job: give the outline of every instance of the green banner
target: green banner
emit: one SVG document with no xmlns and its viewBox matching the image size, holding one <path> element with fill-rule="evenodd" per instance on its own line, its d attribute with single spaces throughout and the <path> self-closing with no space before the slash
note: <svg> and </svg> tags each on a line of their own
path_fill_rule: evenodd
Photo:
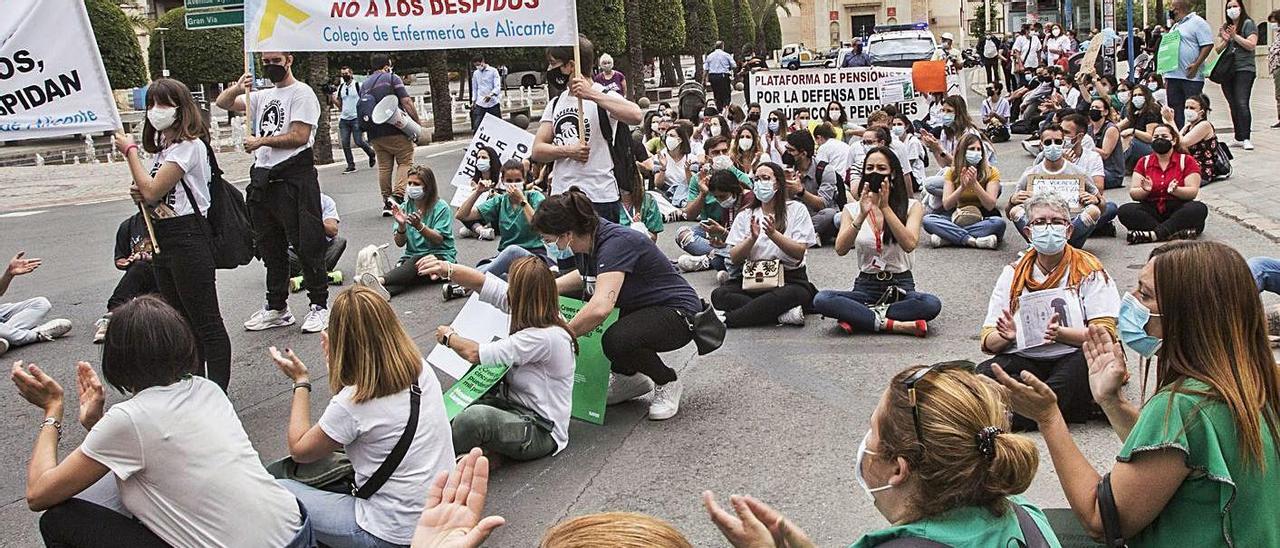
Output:
<svg viewBox="0 0 1280 548">
<path fill-rule="evenodd" d="M 1162 35 L 1160 43 L 1158 47 L 1156 61 L 1157 73 L 1164 74 L 1179 69 L 1179 53 L 1181 41 L 1181 35 L 1179 30 L 1175 29 L 1166 32 Z"/>
<path fill-rule="evenodd" d="M 482 396 L 497 382 L 503 377 L 510 367 L 506 365 L 482 365 L 475 366 L 465 375 L 451 386 L 443 395 L 447 418 L 451 420 Z"/>
<path fill-rule="evenodd" d="M 572 406 L 572 417 L 599 425 L 604 423 L 608 384 L 611 366 L 602 349 L 602 334 L 617 321 L 619 311 L 615 309 L 597 328 L 577 338 L 579 350 L 576 361 Z M 573 319 L 586 304 L 582 301 L 561 296 L 559 300 L 561 313 L 567 321 Z"/>
</svg>

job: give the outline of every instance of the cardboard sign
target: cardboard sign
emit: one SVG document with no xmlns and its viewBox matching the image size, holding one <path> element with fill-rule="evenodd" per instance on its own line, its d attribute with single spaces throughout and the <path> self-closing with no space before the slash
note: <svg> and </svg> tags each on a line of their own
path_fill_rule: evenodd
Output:
<svg viewBox="0 0 1280 548">
<path fill-rule="evenodd" d="M 457 189 L 451 203 L 452 207 L 460 207 L 472 191 L 472 179 L 476 171 L 476 157 L 481 146 L 491 147 L 498 155 L 497 161 L 499 166 L 509 160 L 525 160 L 530 156 L 533 144 L 533 135 L 522 129 L 491 114 L 486 113 L 475 133 L 452 180 L 452 185 Z M 476 203 L 481 203 L 486 196 L 482 196 Z"/>
<path fill-rule="evenodd" d="M 480 300 L 478 295 L 473 293 L 450 325 L 459 335 L 468 339 L 481 342 L 499 340 L 508 336 L 510 321 L 509 315 L 487 303 Z M 427 357 L 428 363 L 455 379 L 460 379 L 472 369 L 472 364 L 447 347 L 438 344 Z"/>
<path fill-rule="evenodd" d="M 1082 305 L 1076 291 L 1064 288 L 1058 288 L 1025 293 L 1019 296 L 1018 306 L 1016 343 L 1019 351 L 1048 344 L 1044 336 L 1051 321 L 1057 315 L 1059 327 L 1085 327 Z"/>
<path fill-rule="evenodd" d="M 1079 178 L 1069 177 L 1056 177 L 1044 175 L 1031 177 L 1028 187 L 1034 194 L 1043 193 L 1051 193 L 1060 196 L 1068 205 L 1073 212 L 1080 208 L 1080 198 L 1079 193 L 1083 190 Z"/>
<path fill-rule="evenodd" d="M 589 333 L 579 336 L 577 340 L 579 350 L 576 361 L 573 396 L 572 417 L 596 424 L 603 424 L 604 420 L 611 364 L 604 354 L 602 347 L 603 333 L 617 321 L 619 313 L 615 308 L 602 323 Z M 579 300 L 561 296 L 559 300 L 561 312 L 566 321 L 571 321 L 587 303 Z"/>
</svg>

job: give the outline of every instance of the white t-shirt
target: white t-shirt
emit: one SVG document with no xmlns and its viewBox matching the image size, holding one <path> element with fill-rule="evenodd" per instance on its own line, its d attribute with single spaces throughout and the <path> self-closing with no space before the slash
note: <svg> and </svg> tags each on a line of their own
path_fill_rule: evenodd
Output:
<svg viewBox="0 0 1280 548">
<path fill-rule="evenodd" d="M 191 215 L 194 211 L 182 183 L 186 182 L 202 214 L 206 213 L 210 205 L 210 196 L 209 187 L 211 179 L 211 171 L 208 159 L 206 146 L 198 138 L 171 144 L 155 155 L 150 175 L 154 177 L 164 163 L 171 162 L 183 170 L 184 175 L 164 197 L 163 202 L 173 209 L 176 216 Z"/>
<path fill-rule="evenodd" d="M 1079 296 L 1083 311 L 1082 317 L 1087 321 L 1099 318 L 1115 318 L 1119 315 L 1120 297 L 1113 279 L 1104 272 L 1095 272 L 1080 283 Z M 1006 264 L 993 289 L 983 327 L 995 327 L 998 320 L 1009 307 L 1011 286 L 1014 278 L 1014 266 Z M 1018 353 L 1016 345 L 1010 344 L 1003 353 L 1015 353 L 1032 359 L 1044 359 L 1063 356 L 1079 349 L 1059 342 L 1031 348 Z M 1038 264 L 1033 267 L 1032 278 L 1038 282 L 1047 278 L 1047 273 L 1043 272 Z M 1068 287 L 1068 276 L 1064 275 L 1058 287 L 1063 288 Z"/>
<path fill-rule="evenodd" d="M 845 170 L 849 163 L 850 145 L 847 144 L 837 139 L 829 139 L 816 149 L 814 158 L 817 163 L 827 162 L 826 170 L 844 176 Z"/>
<path fill-rule="evenodd" d="M 664 149 L 658 154 L 664 165 L 666 191 L 672 198 L 673 202 L 680 202 L 675 204 L 682 207 L 687 200 L 689 181 L 690 176 L 685 171 L 693 158 L 693 154 L 687 154 L 678 160 L 673 159 L 664 144 Z"/>
<path fill-rule="evenodd" d="M 455 456 L 452 441 L 452 432 L 444 409 L 442 392 L 432 369 L 424 360 L 418 382 L 421 392 L 420 410 L 416 434 L 401 464 L 381 488 L 370 499 L 355 499 L 355 519 L 361 529 L 385 541 L 397 544 L 409 544 L 418 518 L 424 506 L 427 487 L 438 472 L 452 470 Z M 387 458 L 403 433 L 408 420 L 410 399 L 408 388 L 398 393 L 353 404 L 355 386 L 347 386 L 334 395 L 318 423 L 326 435 L 344 446 L 353 467 L 357 485 L 363 485 Z"/>
<path fill-rule="evenodd" d="M 903 169 L 910 171 L 916 184 L 923 186 L 923 182 L 926 176 L 924 159 L 926 152 L 918 137 L 908 133 L 905 140 L 900 140 L 896 138 L 893 147 L 896 153 L 900 153 L 899 161 L 903 163 Z"/>
<path fill-rule="evenodd" d="M 585 113 L 585 131 L 590 150 L 588 161 L 584 163 L 573 159 L 564 158 L 554 161 L 551 195 L 561 194 L 576 185 L 595 203 L 607 203 L 619 200 L 617 183 L 613 173 L 613 161 L 606 138 L 600 131 L 599 108 L 593 101 L 585 100 L 581 102 Z M 555 101 L 554 109 L 547 108 L 542 114 L 541 123 L 552 124 L 552 145 L 560 146 L 582 142 L 578 127 L 578 99 L 565 90 Z M 614 133 L 617 121 L 610 116 L 610 127 L 606 130 Z M 597 83 L 592 88 L 598 91 L 604 91 L 604 87 Z"/>
<path fill-rule="evenodd" d="M 277 87 L 252 92 L 249 100 L 252 108 L 258 136 L 274 136 L 288 133 L 291 123 L 297 121 L 311 126 L 307 144 L 291 149 L 281 149 L 264 146 L 254 151 L 255 157 L 254 167 L 270 168 L 311 147 L 314 143 L 315 131 L 320 115 L 320 104 L 312 88 L 299 80 L 293 84 L 285 87 Z"/>
<path fill-rule="evenodd" d="M 1040 66 L 1040 57 L 1041 43 L 1038 37 L 1033 35 L 1029 36 L 1020 35 L 1014 40 L 1013 49 L 1015 53 L 1015 58 L 1023 62 L 1025 68 L 1032 69 L 1036 68 Z"/>
<path fill-rule="evenodd" d="M 322 221 L 332 219 L 340 223 L 341 221 L 337 208 L 336 203 L 329 195 L 322 193 L 320 197 L 320 201 L 322 213 Z M 331 242 L 334 239 L 326 236 L 326 240 Z"/>
<path fill-rule="evenodd" d="M 1059 58 L 1067 55 L 1066 53 L 1060 54 L 1056 54 L 1051 50 L 1056 49 L 1066 52 L 1070 50 L 1071 44 L 1069 36 L 1064 34 L 1057 37 L 1051 37 L 1046 40 L 1046 57 L 1048 65 L 1054 65 Z"/>
<path fill-rule="evenodd" d="M 855 249 L 860 272 L 875 273 L 883 271 L 896 274 L 913 270 L 913 253 L 904 251 L 896 239 L 891 243 L 883 242 L 883 232 L 880 237 L 880 250 L 877 252 L 877 238 L 869 215 L 864 221 L 855 239 Z M 860 213 L 860 202 L 853 202 L 846 205 L 845 209 L 855 220 Z M 922 204 L 916 199 L 910 199 L 908 203 L 908 215 Z M 882 231 L 890 230 L 886 222 L 883 226 Z M 881 216 L 878 210 L 874 215 Z M 904 226 L 907 219 L 902 219 Z"/>
<path fill-rule="evenodd" d="M 805 245 L 806 249 L 818 243 L 816 232 L 807 208 L 803 203 L 795 200 L 788 200 L 786 212 L 786 226 L 780 230 L 786 237 Z M 804 258 L 797 259 L 789 255 L 779 248 L 774 241 L 762 233 L 756 241 L 749 254 L 748 259 L 753 261 L 779 259 L 786 269 L 794 269 L 804 265 Z M 736 215 L 725 243 L 730 249 L 750 238 L 752 218 L 760 222 L 767 213 L 764 207 L 752 207 L 749 215 Z"/>
<path fill-rule="evenodd" d="M 552 435 L 557 445 L 556 454 L 567 446 L 576 360 L 570 334 L 558 325 L 544 328 L 526 328 L 500 340 L 479 345 L 480 362 L 487 364 L 506 364 L 512 367 L 505 377 L 509 388 L 508 397 L 554 423 Z M 486 274 L 479 299 L 505 312 L 509 312 L 508 283 L 491 274 Z"/>
<path fill-rule="evenodd" d="M 215 383 L 200 377 L 189 377 L 171 385 L 144 389 L 129 399 L 113 405 L 87 435 L 79 450 L 114 473 L 122 502 L 148 529 L 171 545 L 201 547 L 252 546 L 275 547 L 286 545 L 296 536 L 302 524 L 297 499 L 266 472 L 228 398 Z"/>
</svg>

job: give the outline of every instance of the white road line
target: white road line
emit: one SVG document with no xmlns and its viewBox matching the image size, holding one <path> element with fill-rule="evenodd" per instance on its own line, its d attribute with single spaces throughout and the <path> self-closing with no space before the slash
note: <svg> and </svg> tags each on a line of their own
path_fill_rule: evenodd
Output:
<svg viewBox="0 0 1280 548">
<path fill-rule="evenodd" d="M 43 213 L 48 210 L 33 210 L 31 211 L 22 211 L 0 214 L 0 218 L 17 218 L 35 215 Z"/>
</svg>

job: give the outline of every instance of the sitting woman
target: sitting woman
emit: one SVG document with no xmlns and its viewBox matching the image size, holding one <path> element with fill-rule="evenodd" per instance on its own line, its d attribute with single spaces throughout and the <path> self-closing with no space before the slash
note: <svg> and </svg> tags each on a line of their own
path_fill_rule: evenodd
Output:
<svg viewBox="0 0 1280 548">
<path fill-rule="evenodd" d="M 1129 194 L 1134 201 L 1119 207 L 1118 218 L 1128 231 L 1127 239 L 1130 244 L 1157 242 L 1173 239 L 1191 239 L 1203 232 L 1208 213 L 1208 206 L 1196 200 L 1201 182 L 1201 168 L 1196 159 L 1183 152 L 1180 143 L 1180 136 L 1171 125 L 1161 123 L 1152 132 L 1153 153 L 1141 159 L 1135 167 Z"/>
<path fill-rule="evenodd" d="M 179 546 L 314 547 L 311 523 L 293 495 L 274 482 L 261 463 L 230 401 L 216 383 L 194 374 L 199 368 L 196 341 L 183 316 L 157 296 L 143 295 L 115 308 L 103 342 L 102 375 L 108 384 L 131 397 L 117 403 L 104 413 L 104 392 L 98 376 L 86 361 L 76 364 L 81 424 L 88 431 L 82 443 L 60 463 L 56 461 L 64 407 L 63 388 L 34 364 L 14 363 L 11 375 L 22 397 L 45 411 L 27 471 L 26 502 L 33 511 L 45 511 L 38 521 L 45 546 L 126 548 Z"/>
<path fill-rule="evenodd" d="M 845 257 L 851 249 L 856 252 L 859 273 L 851 291 L 822 290 L 814 298 L 813 311 L 837 319 L 839 327 L 847 333 L 882 332 L 926 336 L 928 320 L 934 319 L 941 311 L 941 302 L 936 296 L 916 291 L 912 274 L 913 252 L 917 246 L 924 212 L 920 202 L 910 197 L 901 166 L 889 148 L 877 147 L 868 152 L 857 192 L 860 201 L 845 205 L 835 246 L 837 255 Z"/>
<path fill-rule="evenodd" d="M 1095 325 L 1114 333 L 1120 300 L 1114 282 L 1096 257 L 1069 244 L 1074 228 L 1069 219 L 1069 209 L 1064 199 L 1054 193 L 1036 193 L 1025 204 L 1028 223 L 1022 230 L 1033 247 L 1013 264 L 1005 266 L 992 291 L 981 333 L 981 351 L 995 356 L 978 368 L 988 375 L 997 366 L 1018 375 L 1024 371 L 1042 377 L 1056 394 L 1064 416 L 1071 422 L 1084 422 L 1089 418 L 1092 408 L 1083 353 L 1080 348 L 1088 327 Z M 1062 293 L 1052 301 L 1054 314 L 1041 333 L 1023 333 L 1021 342 L 1017 331 L 1023 324 L 1018 318 L 1022 297 L 1039 291 L 1058 291 Z M 1027 418 L 1018 415 L 1012 422 L 1016 430 L 1032 429 L 1036 424 Z"/>
<path fill-rule="evenodd" d="M 513 159 L 502 165 L 500 182 L 493 187 L 493 195 L 479 206 L 475 206 L 476 191 L 457 211 L 456 217 L 464 223 L 481 219 L 491 226 L 498 227 L 499 234 L 498 255 L 479 267 L 482 272 L 490 272 L 504 279 L 511 263 L 516 259 L 532 254 L 546 260 L 545 248 L 537 234 L 530 225 L 536 208 L 545 198 L 539 190 L 526 190 L 526 179 L 523 163 Z M 444 300 L 469 296 L 469 291 L 455 284 L 447 283 L 444 290 Z"/>
<path fill-rule="evenodd" d="M 1057 537 L 1043 512 L 1021 495 L 1030 487 L 1040 461 L 1035 443 L 1025 436 L 1009 433 L 1008 396 L 973 373 L 971 362 L 956 361 L 910 367 L 894 375 L 871 416 L 869 428 L 856 451 L 853 473 L 858 485 L 891 526 L 865 534 L 851 548 L 867 548 L 881 545 L 981 547 L 1029 546 L 1057 546 Z M 735 546 L 776 546 L 774 534 L 785 534 L 786 546 L 814 546 L 805 533 L 768 505 L 750 496 L 731 497 L 736 513 L 725 512 L 710 493 L 702 495 L 712 521 Z"/>
<path fill-rule="evenodd" d="M 409 168 L 406 178 L 406 194 L 404 203 L 392 209 L 393 215 L 394 242 L 399 247 L 404 247 L 404 253 L 393 269 L 381 275 L 371 272 L 358 273 L 356 283 L 370 288 L 387 299 L 412 287 L 441 281 L 438 277 L 419 273 L 418 263 L 427 256 L 450 262 L 456 262 L 456 249 L 452 232 L 453 214 L 448 202 L 439 197 L 435 175 L 431 168 L 420 164 L 414 164 Z"/>
<path fill-rule="evenodd" d="M 1112 121 L 1115 116 L 1115 112 L 1110 102 L 1104 98 L 1094 98 L 1089 103 L 1087 132 L 1094 142 L 1095 150 L 1103 160 L 1104 172 L 1104 189 L 1121 188 L 1125 174 L 1125 162 L 1120 141 L 1120 131 Z"/>
<path fill-rule="evenodd" d="M 1000 192 L 1000 172 L 993 166 L 989 165 L 985 156 L 982 139 L 972 134 L 965 134 L 957 145 L 964 150 L 964 154 L 956 154 L 952 164 L 944 173 L 944 186 L 942 200 L 943 210 L 951 213 L 934 213 L 926 215 L 923 220 L 923 228 L 930 236 L 932 247 L 947 245 L 988 249 L 995 249 L 1004 233 L 1006 224 L 999 211 L 997 202 Z"/>
<path fill-rule="evenodd" d="M 317 424 L 311 424 L 311 387 L 309 370 L 292 350 L 281 353 L 273 346 L 268 351 L 279 369 L 293 382 L 291 409 L 287 433 L 288 454 L 297 464 L 314 462 L 330 456 L 335 451 L 344 450 L 356 475 L 352 493 L 333 493 L 289 479 L 278 480 L 310 509 L 317 541 L 330 546 L 404 546 L 410 543 L 415 523 L 425 504 L 422 494 L 437 473 L 452 469 L 454 452 L 439 382 L 386 300 L 367 288 L 354 286 L 338 294 L 333 302 L 329 326 L 320 341 L 327 365 L 329 390 L 334 394 Z M 409 445 L 398 462 L 391 460 L 404 439 Z"/>
<path fill-rule="evenodd" d="M 1138 160 L 1152 153 L 1151 140 L 1151 133 L 1157 124 L 1161 123 L 1161 105 L 1153 97 L 1149 88 L 1140 84 L 1133 86 L 1124 117 L 1117 126 L 1121 130 L 1120 134 L 1126 148 L 1126 166 L 1130 171 Z"/>
<path fill-rule="evenodd" d="M 656 242 L 660 233 L 665 230 L 664 220 L 659 203 L 659 197 L 649 191 L 633 192 L 619 189 L 620 200 L 623 213 L 620 217 L 619 224 L 645 234 Z M 637 185 L 642 181 L 637 179 Z"/>
<path fill-rule="evenodd" d="M 700 165 L 692 153 L 690 138 L 693 127 L 686 121 L 681 121 L 671 126 L 665 133 L 663 148 L 647 161 L 654 174 L 654 187 L 664 193 L 674 206 L 682 207 L 687 203 L 690 183 L 697 175 Z"/>
<path fill-rule="evenodd" d="M 462 224 L 458 234 L 462 238 L 476 238 L 484 240 L 494 240 L 496 235 L 495 225 L 489 224 L 482 218 L 464 219 L 462 214 L 465 210 L 469 212 L 476 201 L 484 202 L 488 200 L 501 176 L 501 163 L 497 152 L 492 147 L 481 145 L 477 148 L 475 170 L 471 180 L 472 193 L 463 208 L 459 208 L 457 218 Z"/>
<path fill-rule="evenodd" d="M 1247 264 L 1238 252 L 1218 242 L 1177 242 L 1158 247 L 1143 268 L 1135 290 L 1124 295 L 1119 324 L 1120 341 L 1145 359 L 1157 358 L 1155 394 L 1144 402 L 1130 402 L 1121 391 L 1127 372 L 1124 350 L 1105 329 L 1091 327 L 1084 344 L 1089 380 L 1087 384 L 1123 445 L 1110 472 L 1100 478 L 1093 461 L 1081 453 L 1054 401 L 1054 393 L 1033 375 L 1011 376 L 997 370 L 997 378 L 1011 391 L 1014 410 L 1038 422 L 1068 503 L 1092 538 L 1105 538 L 1108 545 L 1155 546 L 1280 546 L 1280 535 L 1273 500 L 1280 487 L 1280 388 L 1274 355 L 1268 341 L 1264 311 Z M 1111 499 L 1101 496 L 1100 481 L 1110 486 Z M 1116 515 L 1115 527 L 1108 527 L 1103 515 Z"/>
<path fill-rule="evenodd" d="M 776 109 L 768 114 L 764 132 L 761 136 L 767 160 L 781 165 L 781 160 L 786 148 L 786 139 L 789 126 L 784 110 Z"/>
<path fill-rule="evenodd" d="M 744 172 L 751 172 L 762 162 L 769 160 L 754 124 L 743 124 L 735 130 L 730 149 L 730 156 L 736 168 Z"/>
<path fill-rule="evenodd" d="M 527 461 L 555 454 L 567 447 L 577 348 L 576 340 L 560 313 L 555 275 L 537 258 L 525 257 L 512 264 L 508 283 L 493 274 L 432 259 L 424 269 L 479 294 L 481 300 L 511 315 L 509 338 L 483 343 L 458 335 L 451 326 L 440 326 L 436 332 L 436 340 L 473 364 L 505 364 L 511 368 L 504 377 L 505 389 L 492 391 L 466 408 L 452 420 L 453 446 L 456 454 L 465 454 L 475 447 L 481 448 L 487 456 L 497 455 L 519 461 Z"/>
<path fill-rule="evenodd" d="M 676 243 L 685 253 L 675 261 L 682 272 L 695 272 L 712 269 L 720 273 L 717 280 L 722 283 L 730 277 L 727 271 L 732 270 L 729 258 L 730 248 L 725 241 L 738 213 L 756 203 L 750 192 L 745 192 L 739 179 L 730 170 L 720 170 L 709 176 L 695 180 L 700 193 L 685 209 L 688 220 L 698 220 L 699 224 L 693 227 L 681 227 L 675 234 Z"/>
<path fill-rule="evenodd" d="M 1179 132 L 1179 141 L 1182 148 L 1196 160 L 1200 167 L 1202 186 L 1211 183 L 1217 171 L 1215 155 L 1219 144 L 1213 124 L 1208 120 L 1210 109 L 1209 99 L 1202 94 L 1186 98 L 1184 113 L 1185 125 Z M 1176 127 L 1172 110 L 1166 108 L 1161 112 L 1165 123 Z"/>
<path fill-rule="evenodd" d="M 804 204 L 786 198 L 785 184 L 782 166 L 767 162 L 756 169 L 754 188 L 755 202 L 735 218 L 726 241 L 735 270 L 739 272 L 744 262 L 776 261 L 780 269 L 783 285 L 767 289 L 753 290 L 746 285 L 751 282 L 740 275 L 713 290 L 710 300 L 717 310 L 725 312 L 725 323 L 729 328 L 780 324 L 804 326 L 804 311 L 811 303 L 817 289 L 808 280 L 805 258 L 807 249 L 818 242 L 812 221 Z"/>
</svg>

